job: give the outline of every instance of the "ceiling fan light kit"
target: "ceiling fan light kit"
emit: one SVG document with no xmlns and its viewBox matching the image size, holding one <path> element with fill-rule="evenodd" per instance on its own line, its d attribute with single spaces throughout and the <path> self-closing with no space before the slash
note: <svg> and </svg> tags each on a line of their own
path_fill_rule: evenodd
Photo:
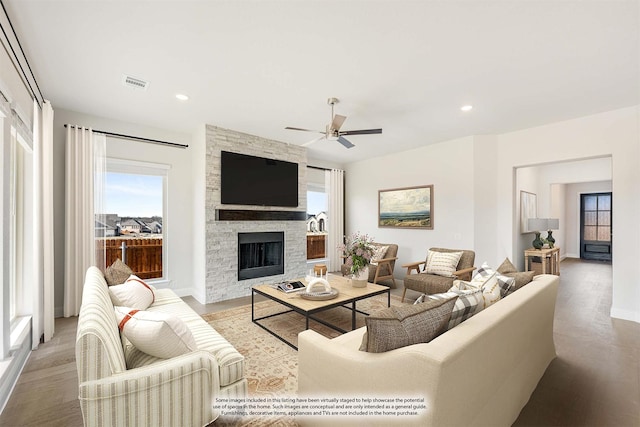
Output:
<svg viewBox="0 0 640 427">
<path fill-rule="evenodd" d="M 374 129 L 355 130 L 347 131 L 342 131 L 340 130 L 347 117 L 345 116 L 334 114 L 334 105 L 339 102 L 338 98 L 333 97 L 328 98 L 327 102 L 331 107 L 331 111 L 330 124 L 326 125 L 325 132 L 293 127 L 286 127 L 285 129 L 325 134 L 301 146 L 308 146 L 322 139 L 339 142 L 341 144 L 346 148 L 353 148 L 355 145 L 342 136 L 345 135 L 382 134 L 382 128 Z"/>
</svg>

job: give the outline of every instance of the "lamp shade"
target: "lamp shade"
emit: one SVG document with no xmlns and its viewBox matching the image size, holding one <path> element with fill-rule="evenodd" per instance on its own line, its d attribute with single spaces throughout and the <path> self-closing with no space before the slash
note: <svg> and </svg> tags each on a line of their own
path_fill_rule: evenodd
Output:
<svg viewBox="0 0 640 427">
<path fill-rule="evenodd" d="M 546 230 L 558 230 L 559 228 L 559 219 L 557 218 L 548 218 L 547 220 L 548 222 Z"/>
<path fill-rule="evenodd" d="M 538 232 L 544 230 L 548 230 L 547 226 L 548 222 L 546 218 L 532 218 L 528 219 L 528 230 L 531 232 Z"/>
</svg>

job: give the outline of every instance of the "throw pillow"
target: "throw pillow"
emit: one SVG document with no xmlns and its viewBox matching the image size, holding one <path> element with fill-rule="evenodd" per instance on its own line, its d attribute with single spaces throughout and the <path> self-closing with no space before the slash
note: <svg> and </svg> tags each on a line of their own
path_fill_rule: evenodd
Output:
<svg viewBox="0 0 640 427">
<path fill-rule="evenodd" d="M 490 268 L 486 262 L 481 266 L 476 275 L 480 275 L 483 277 L 488 277 L 493 274 L 495 274 L 500 290 L 500 297 L 503 298 L 514 291 L 515 280 L 511 277 L 506 276 L 494 271 Z"/>
<path fill-rule="evenodd" d="M 496 275 L 497 273 L 491 270 L 489 275 L 489 269 L 480 273 L 480 271 L 474 276 L 470 282 L 459 280 L 454 281 L 453 288 L 461 290 L 476 289 L 482 291 L 483 299 L 479 304 L 477 312 L 481 311 L 501 299 L 501 292 Z"/>
<path fill-rule="evenodd" d="M 104 274 L 106 281 L 109 286 L 121 284 L 125 282 L 134 272 L 121 260 L 118 257 L 106 270 Z"/>
<path fill-rule="evenodd" d="M 166 359 L 197 350 L 196 342 L 191 332 L 183 321 L 176 316 L 164 313 L 137 310 L 127 307 L 115 307 L 115 311 L 121 333 L 139 350 L 152 356 Z"/>
<path fill-rule="evenodd" d="M 457 270 L 457 266 L 461 257 L 464 252 L 444 252 L 428 251 L 425 268 L 425 272 L 428 273 L 446 277 L 455 277 L 453 273 Z"/>
<path fill-rule="evenodd" d="M 444 300 L 457 297 L 456 301 L 452 310 L 451 317 L 448 323 L 446 330 L 449 330 L 476 314 L 479 302 L 483 300 L 482 291 L 478 290 L 463 291 L 457 290 L 451 290 L 445 293 L 428 295 L 428 299 L 433 300 Z"/>
<path fill-rule="evenodd" d="M 504 274 L 517 272 L 517 269 L 508 258 L 505 258 L 505 259 L 502 264 L 498 267 L 496 271 L 501 274 Z"/>
<path fill-rule="evenodd" d="M 370 264 L 375 265 L 377 265 L 377 260 L 382 259 L 384 259 L 385 256 L 389 246 L 383 245 L 379 246 L 374 246 L 374 250 L 372 255 Z"/>
<path fill-rule="evenodd" d="M 522 287 L 532 281 L 535 274 L 535 271 L 529 271 L 525 272 L 520 272 L 506 273 L 505 275 L 513 278 L 515 282 L 513 287 L 512 292 Z"/>
<path fill-rule="evenodd" d="M 135 275 L 131 275 L 123 284 L 111 286 L 109 288 L 109 293 L 114 306 L 122 306 L 129 307 L 140 310 L 145 310 L 155 301 L 155 296 L 153 288 Z"/>
<path fill-rule="evenodd" d="M 421 304 L 390 307 L 366 318 L 365 320 L 367 331 L 364 335 L 360 350 L 376 353 L 384 352 L 410 345 L 429 342 L 444 331 L 450 318 L 453 307 L 458 296 L 445 300 L 431 300 Z"/>
</svg>

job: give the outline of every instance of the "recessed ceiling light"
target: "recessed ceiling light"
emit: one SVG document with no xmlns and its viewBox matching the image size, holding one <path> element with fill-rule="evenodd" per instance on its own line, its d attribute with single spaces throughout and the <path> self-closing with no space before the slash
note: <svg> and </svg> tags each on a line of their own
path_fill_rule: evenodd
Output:
<svg viewBox="0 0 640 427">
<path fill-rule="evenodd" d="M 461 107 L 461 110 L 466 112 L 472 110 L 473 106 L 471 105 L 466 105 Z"/>
<path fill-rule="evenodd" d="M 187 95 L 183 94 L 175 94 L 176 98 L 181 101 L 185 101 L 189 100 L 189 97 Z"/>
</svg>

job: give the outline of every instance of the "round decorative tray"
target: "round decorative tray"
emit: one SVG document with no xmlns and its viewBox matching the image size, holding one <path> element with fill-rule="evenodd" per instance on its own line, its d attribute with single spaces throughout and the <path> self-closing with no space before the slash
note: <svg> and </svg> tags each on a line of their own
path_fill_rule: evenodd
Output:
<svg viewBox="0 0 640 427">
<path fill-rule="evenodd" d="M 331 289 L 330 293 L 324 292 L 308 292 L 304 291 L 299 293 L 300 297 L 304 299 L 311 300 L 327 300 L 335 298 L 338 296 L 339 292 L 337 289 Z"/>
</svg>

